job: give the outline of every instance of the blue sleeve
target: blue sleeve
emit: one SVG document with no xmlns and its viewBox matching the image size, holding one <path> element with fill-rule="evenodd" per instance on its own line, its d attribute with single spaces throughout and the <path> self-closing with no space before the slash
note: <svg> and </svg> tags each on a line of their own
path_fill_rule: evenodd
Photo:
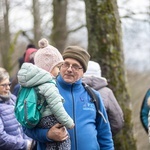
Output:
<svg viewBox="0 0 150 150">
<path fill-rule="evenodd" d="M 43 143 L 48 142 L 52 141 L 51 140 L 47 138 L 47 133 L 49 129 L 45 129 L 35 128 L 29 129 L 25 127 L 23 127 L 23 130 L 26 135 L 31 138 L 35 140 Z"/>
<path fill-rule="evenodd" d="M 18 93 L 20 88 L 20 84 L 17 84 L 17 86 L 16 84 L 12 93 L 13 94 L 16 96 L 18 96 Z"/>
<path fill-rule="evenodd" d="M 150 88 L 146 93 L 145 98 L 144 96 L 143 102 L 141 108 L 140 116 L 141 122 L 146 132 L 148 132 L 148 112 L 149 114 L 150 106 L 148 104 L 148 98 L 150 103 Z"/>
<path fill-rule="evenodd" d="M 101 117 L 98 113 L 97 116 L 97 121 L 96 123 L 98 135 L 97 136 L 100 147 L 101 150 L 114 150 L 114 145 L 112 137 L 112 134 L 110 126 L 108 119 L 108 118 L 105 107 L 103 103 L 102 99 L 99 93 L 98 94 L 100 106 L 100 110 L 103 115 L 103 117 L 101 114 Z M 106 122 L 105 120 L 106 118 Z"/>
</svg>

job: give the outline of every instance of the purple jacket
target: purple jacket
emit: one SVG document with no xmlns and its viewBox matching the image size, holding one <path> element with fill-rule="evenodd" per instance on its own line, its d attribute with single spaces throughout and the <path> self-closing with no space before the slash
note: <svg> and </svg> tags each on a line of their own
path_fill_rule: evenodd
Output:
<svg viewBox="0 0 150 150">
<path fill-rule="evenodd" d="M 17 98 L 13 95 L 8 96 L 10 97 L 5 97 L 1 95 L 0 96 L 0 150 L 26 150 L 27 148 L 27 139 L 29 139 L 23 132 L 21 125 L 18 122 L 15 117 L 14 111 L 14 107 L 16 99 Z"/>
</svg>

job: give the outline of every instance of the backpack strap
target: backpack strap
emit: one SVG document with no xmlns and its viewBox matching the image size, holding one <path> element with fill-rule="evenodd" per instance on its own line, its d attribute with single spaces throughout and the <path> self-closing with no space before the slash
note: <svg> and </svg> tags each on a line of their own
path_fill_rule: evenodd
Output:
<svg viewBox="0 0 150 150">
<path fill-rule="evenodd" d="M 82 84 L 92 99 L 90 100 L 94 103 L 96 110 L 96 112 L 100 115 L 101 115 L 105 122 L 106 124 L 107 122 L 107 121 L 104 116 L 102 112 L 100 110 L 100 106 L 99 108 L 100 104 L 99 100 L 97 96 L 94 92 L 91 87 L 84 83 L 82 83 Z"/>
<path fill-rule="evenodd" d="M 34 87 L 35 91 L 36 91 L 38 100 L 40 100 L 40 102 L 43 100 L 45 102 L 41 103 L 39 103 L 37 106 L 39 107 L 37 108 L 40 112 L 42 110 L 43 106 L 47 105 L 46 104 L 46 101 L 44 96 L 39 93 L 39 89 L 36 85 L 36 87 Z"/>
</svg>

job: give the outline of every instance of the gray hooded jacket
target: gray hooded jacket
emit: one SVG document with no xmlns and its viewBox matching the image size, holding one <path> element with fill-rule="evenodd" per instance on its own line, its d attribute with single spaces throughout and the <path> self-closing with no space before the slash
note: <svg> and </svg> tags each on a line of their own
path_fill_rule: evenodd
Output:
<svg viewBox="0 0 150 150">
<path fill-rule="evenodd" d="M 122 128 L 124 124 L 124 121 L 123 114 L 122 110 L 115 97 L 111 89 L 105 86 L 109 85 L 108 84 L 106 79 L 102 77 L 88 76 L 84 76 L 83 78 L 83 82 L 87 84 L 91 87 L 100 92 L 101 96 L 105 106 L 107 113 L 111 128 L 111 129 L 113 136 L 117 134 Z"/>
</svg>

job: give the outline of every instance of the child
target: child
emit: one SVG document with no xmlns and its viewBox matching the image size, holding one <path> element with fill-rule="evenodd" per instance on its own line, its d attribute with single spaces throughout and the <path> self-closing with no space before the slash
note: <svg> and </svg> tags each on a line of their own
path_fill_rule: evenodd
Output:
<svg viewBox="0 0 150 150">
<path fill-rule="evenodd" d="M 57 123 L 59 123 L 66 127 L 66 128 L 71 129 L 74 127 L 74 123 L 70 116 L 68 115 L 63 106 L 63 102 L 64 100 L 59 93 L 58 89 L 56 87 L 54 78 L 58 75 L 60 66 L 63 63 L 63 59 L 61 55 L 58 50 L 54 47 L 48 44 L 48 41 L 45 39 L 41 39 L 38 44 L 39 44 L 40 49 L 36 52 L 34 59 L 35 65 L 34 65 L 30 63 L 24 63 L 18 73 L 18 80 L 21 85 L 25 87 L 39 86 L 38 87 L 39 91 L 40 94 L 44 96 L 47 103 L 42 113 L 42 117 L 38 125 L 37 126 L 41 128 L 50 128 Z M 70 139 L 67 139 L 66 141 L 60 142 L 51 141 L 51 142 L 45 144 L 45 149 L 48 150 L 62 150 L 60 149 L 66 150 L 70 150 Z"/>
</svg>

